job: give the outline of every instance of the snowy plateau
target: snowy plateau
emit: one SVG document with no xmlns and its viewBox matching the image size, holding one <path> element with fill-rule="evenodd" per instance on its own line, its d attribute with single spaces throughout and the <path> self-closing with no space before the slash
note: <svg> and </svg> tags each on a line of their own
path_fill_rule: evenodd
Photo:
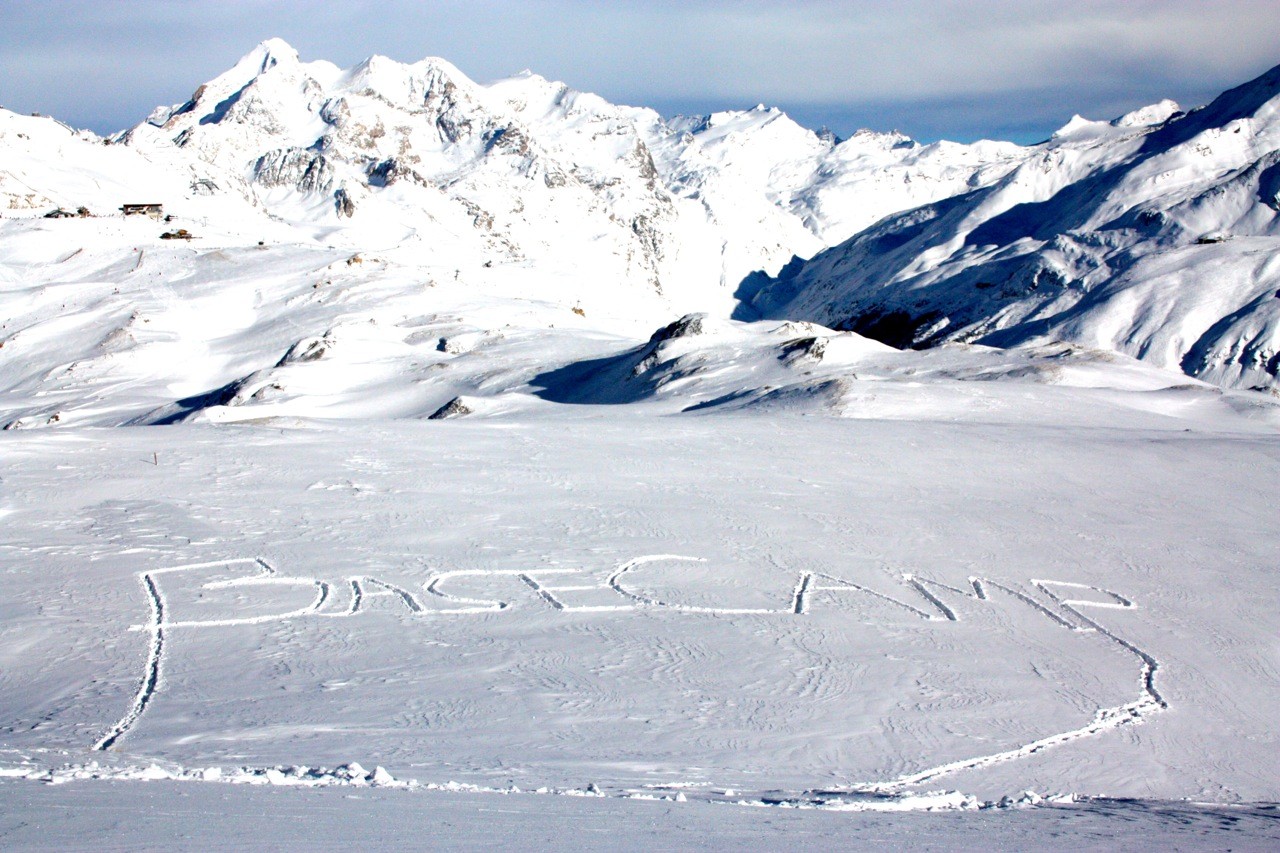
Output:
<svg viewBox="0 0 1280 853">
<path fill-rule="evenodd" d="M 918 143 L 897 133 L 816 134 L 769 107 L 676 119 L 612 103 L 528 72 L 481 86 L 440 58 L 407 65 L 377 56 L 345 71 L 271 39 L 177 104 L 110 138 L 0 109 L 0 847 L 110 849 L 335 845 L 578 849 L 1143 846 L 1273 849 L 1280 841 L 1280 512 L 1280 68 L 1189 111 L 1167 100 L 1108 122 L 1075 118 L 1041 145 Z"/>
</svg>

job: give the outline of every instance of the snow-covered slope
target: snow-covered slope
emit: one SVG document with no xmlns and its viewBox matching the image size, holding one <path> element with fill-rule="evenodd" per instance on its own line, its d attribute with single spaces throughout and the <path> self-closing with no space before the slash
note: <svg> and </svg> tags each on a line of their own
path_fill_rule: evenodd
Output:
<svg viewBox="0 0 1280 853">
<path fill-rule="evenodd" d="M 207 420 L 218 422 L 308 418 L 347 419 L 528 415 L 580 404 L 627 404 L 658 413 L 740 409 L 814 411 L 854 417 L 1034 420 L 1047 398 L 1071 407 L 1083 423 L 1112 406 L 1112 392 L 1127 392 L 1123 406 L 1179 419 L 1242 411 L 1262 423 L 1275 422 L 1278 406 L 1252 402 L 1182 376 L 1102 351 L 1048 345 L 1010 350 L 957 346 L 926 353 L 901 352 L 856 334 L 805 323 L 743 323 L 701 313 L 661 327 L 625 310 L 644 302 L 586 298 L 576 306 L 536 295 L 557 285 L 552 276 L 536 268 L 455 270 L 451 264 L 415 263 L 403 253 L 360 253 L 312 244 L 236 245 L 244 239 L 212 229 L 214 220 L 187 223 L 205 237 L 191 242 L 159 240 L 160 225 L 144 217 L 9 221 L 0 227 L 6 312 L 0 323 L 0 424 L 9 429 Z M 288 230 L 248 210 L 242 229 L 258 224 Z M 935 389 L 926 404 L 912 402 L 924 381 Z"/>
<path fill-rule="evenodd" d="M 255 211 L 253 200 L 240 195 L 219 193 L 211 182 L 212 170 L 207 163 L 191 159 L 160 163 L 127 147 L 114 145 L 87 131 L 77 131 L 49 117 L 23 116 L 0 108 L 0 213 L 7 228 L 54 223 L 34 221 L 47 214 L 58 210 L 73 214 L 84 207 L 87 217 L 81 222 L 60 222 L 68 233 L 49 232 L 51 238 L 65 245 L 82 239 L 88 227 L 102 234 L 102 241 L 124 244 L 129 238 L 118 238 L 121 204 L 154 203 L 181 208 L 188 219 L 216 221 L 220 227 L 245 240 L 250 232 L 280 237 L 287 232 L 274 225 L 262 211 Z M 0 265 L 0 275 L 10 280 L 22 274 L 33 276 L 39 271 L 18 260 Z"/>
<path fill-rule="evenodd" d="M 944 340 L 977 341 L 1004 346 L 1057 339 L 1125 353 L 1229 387 L 1276 389 L 1280 360 L 1280 74 L 1280 67 L 1185 115 L 1167 100 L 1108 123 L 1075 118 L 998 182 L 889 217 L 839 246 L 756 287 L 750 306 L 763 315 L 815 321 L 864 332 L 897 345 L 926 346 Z"/>
</svg>

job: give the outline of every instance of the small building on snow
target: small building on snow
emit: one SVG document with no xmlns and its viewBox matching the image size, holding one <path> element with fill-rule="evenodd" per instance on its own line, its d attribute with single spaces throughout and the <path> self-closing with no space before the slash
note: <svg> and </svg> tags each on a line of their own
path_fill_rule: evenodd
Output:
<svg viewBox="0 0 1280 853">
<path fill-rule="evenodd" d="M 156 219 L 162 218 L 162 204 L 154 203 L 147 204 L 124 204 L 120 209 L 125 216 L 136 215 L 146 215 Z"/>
</svg>

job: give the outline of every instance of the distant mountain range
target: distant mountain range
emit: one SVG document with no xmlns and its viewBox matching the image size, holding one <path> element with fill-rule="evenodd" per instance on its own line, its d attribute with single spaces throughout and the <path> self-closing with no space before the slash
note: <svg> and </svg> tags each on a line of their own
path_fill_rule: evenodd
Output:
<svg viewBox="0 0 1280 853">
<path fill-rule="evenodd" d="M 899 134 L 861 131 L 845 141 L 807 130 L 772 108 L 665 119 L 651 110 L 614 105 L 528 72 L 481 86 L 439 58 L 408 65 L 375 56 L 350 69 L 301 60 L 288 44 L 270 39 L 192 95 L 111 139 L 0 109 L 0 273 L 5 313 L 0 335 L 0 416 L 37 412 L 41 421 L 78 405 L 93 423 L 121 422 L 148 410 L 178 416 L 220 399 L 273 393 L 245 380 L 306 362 L 309 345 L 329 354 L 358 306 L 395 306 L 409 347 L 351 363 L 417 358 L 415 346 L 474 334 L 512 338 L 522 322 L 587 336 L 552 348 L 564 360 L 594 353 L 583 340 L 637 341 L 680 315 L 804 321 L 855 332 L 901 348 L 956 342 L 1041 348 L 1058 344 L 1123 353 L 1227 388 L 1275 390 L 1280 357 L 1280 68 L 1187 113 L 1168 100 L 1106 123 L 1076 118 L 1042 145 L 917 143 Z M 120 213 L 129 203 L 160 204 L 169 224 Z M 528 352 L 519 376 L 557 368 Z M 501 302 L 501 323 L 466 325 Z M 90 216 L 46 221 L 45 214 L 82 210 Z M 495 374 L 475 373 L 471 391 Z"/>
<path fill-rule="evenodd" d="M 763 108 L 665 120 L 651 110 L 621 107 L 528 73 L 482 87 L 439 58 L 408 65 L 376 56 L 346 71 L 324 62 L 303 63 L 287 43 L 266 41 L 224 74 L 200 86 L 186 104 L 157 109 L 146 121 L 108 141 L 137 153 L 137 161 L 180 178 L 148 191 L 173 205 L 203 193 L 225 194 L 299 227 L 351 231 L 355 243 L 371 228 L 384 243 L 467 241 L 478 259 L 565 264 L 620 287 L 637 286 L 662 291 L 687 308 L 728 307 L 737 283 L 756 270 L 775 272 L 794 255 L 809 256 L 852 235 L 886 215 L 993 182 L 1015 166 L 1026 153 L 1010 143 L 919 145 L 898 134 L 863 132 L 844 142 L 803 129 L 777 110 Z M 86 174 L 108 166 L 67 145 L 51 164 L 27 163 L 19 175 L 8 156 L 0 167 L 0 193 L 10 209 L 118 203 L 57 182 L 51 171 L 71 164 Z M 4 148 L 21 147 L 9 131 Z"/>
</svg>

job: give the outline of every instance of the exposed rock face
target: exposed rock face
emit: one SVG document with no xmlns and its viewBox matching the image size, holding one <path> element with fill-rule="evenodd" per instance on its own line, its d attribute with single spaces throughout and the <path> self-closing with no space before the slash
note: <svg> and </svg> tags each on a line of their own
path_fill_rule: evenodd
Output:
<svg viewBox="0 0 1280 853">
<path fill-rule="evenodd" d="M 461 397 L 455 397 L 428 417 L 429 420 L 440 420 L 457 418 L 472 414 L 473 410 L 465 403 Z"/>
<path fill-rule="evenodd" d="M 351 218 L 355 212 L 355 203 L 345 188 L 340 188 L 334 192 L 334 204 L 339 217 Z"/>
<path fill-rule="evenodd" d="M 706 313 L 693 313 L 684 316 L 668 325 L 656 331 L 650 338 L 650 344 L 657 344 L 670 340 L 702 334 L 704 330 L 704 323 L 707 318 Z"/>
<path fill-rule="evenodd" d="M 252 167 L 253 179 L 259 184 L 269 187 L 289 186 L 304 192 L 327 193 L 332 192 L 337 176 L 336 170 L 324 155 L 310 150 L 293 148 L 273 151 L 259 157 Z"/>
</svg>

